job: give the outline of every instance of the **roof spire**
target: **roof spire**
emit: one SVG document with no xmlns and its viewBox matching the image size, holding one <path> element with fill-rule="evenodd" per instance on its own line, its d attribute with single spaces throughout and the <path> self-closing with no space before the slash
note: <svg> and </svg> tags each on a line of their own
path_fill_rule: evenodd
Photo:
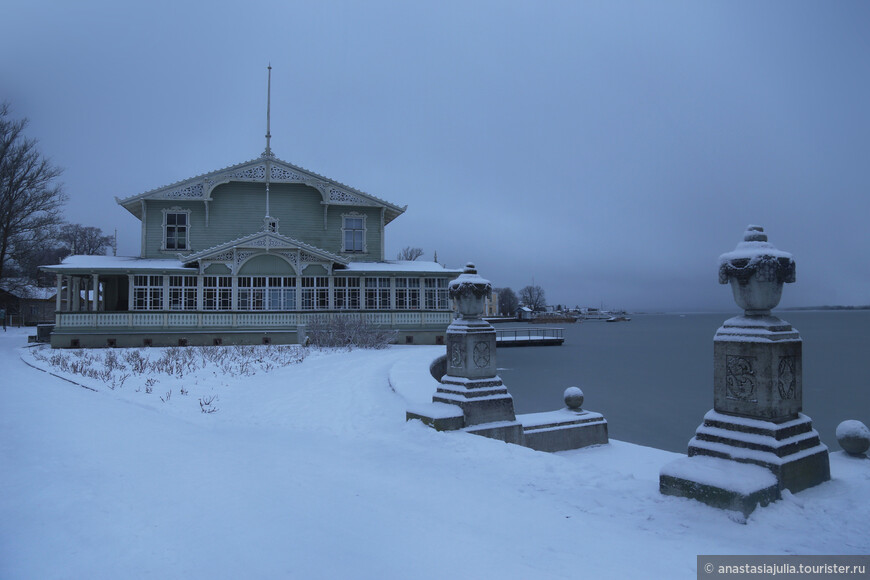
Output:
<svg viewBox="0 0 870 580">
<path fill-rule="evenodd" d="M 270 146 L 271 133 L 270 132 L 270 114 L 271 80 L 271 65 L 269 62 L 268 69 L 267 101 L 267 131 L 265 136 L 266 138 L 266 148 L 262 156 L 265 157 L 275 157 Z"/>
</svg>

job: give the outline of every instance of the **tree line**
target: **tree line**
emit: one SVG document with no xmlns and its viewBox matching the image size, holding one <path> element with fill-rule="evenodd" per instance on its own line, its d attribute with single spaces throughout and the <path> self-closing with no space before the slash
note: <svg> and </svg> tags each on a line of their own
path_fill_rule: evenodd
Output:
<svg viewBox="0 0 870 580">
<path fill-rule="evenodd" d="M 517 293 L 512 289 L 507 287 L 496 289 L 498 300 L 498 314 L 504 316 L 514 316 L 520 306 L 524 306 L 535 312 L 546 310 L 546 301 L 545 292 L 541 286 L 537 285 L 529 285 L 524 287 Z"/>
<path fill-rule="evenodd" d="M 0 282 L 13 277 L 35 281 L 49 282 L 39 272 L 38 265 L 59 263 L 64 257 L 74 254 L 103 255 L 108 248 L 113 246 L 114 238 L 103 234 L 99 228 L 63 222 L 61 211 L 68 198 L 59 179 L 63 171 L 39 152 L 36 140 L 25 136 L 28 119 L 12 119 L 9 104 L 3 102 L 0 106 Z"/>
</svg>

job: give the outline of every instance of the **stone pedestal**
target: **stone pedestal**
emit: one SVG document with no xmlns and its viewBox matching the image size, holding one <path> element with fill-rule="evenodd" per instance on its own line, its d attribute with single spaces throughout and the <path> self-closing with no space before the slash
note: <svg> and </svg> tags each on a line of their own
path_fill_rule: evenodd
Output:
<svg viewBox="0 0 870 580">
<path fill-rule="evenodd" d="M 492 325 L 480 318 L 484 310 L 484 299 L 491 291 L 490 282 L 478 276 L 473 264 L 468 264 L 464 273 L 449 285 L 450 296 L 455 300 L 460 316 L 447 328 L 445 370 L 431 404 L 407 410 L 406 420 L 418 419 L 438 430 L 463 430 L 467 432 L 545 451 L 559 451 L 597 444 L 607 443 L 607 423 L 600 414 L 581 410 L 582 392 L 574 388 L 580 394 L 579 401 L 572 397 L 574 407 L 553 412 L 527 415 L 518 418 L 515 414 L 512 397 L 497 374 L 496 357 L 496 333 Z"/>
<path fill-rule="evenodd" d="M 660 479 L 660 491 L 665 494 L 690 497 L 717 507 L 737 509 L 747 515 L 759 504 L 764 505 L 780 497 L 784 488 L 795 493 L 830 479 L 828 448 L 822 444 L 810 418 L 802 414 L 802 343 L 799 333 L 788 323 L 770 314 L 780 299 L 783 283 L 795 281 L 795 266 L 791 255 L 778 250 L 768 243 L 762 228 L 751 225 L 736 250 L 720 257 L 720 283 L 731 283 L 735 300 L 744 310 L 744 315 L 727 320 L 714 336 L 714 408 L 705 415 L 703 423 L 689 443 L 688 457 L 663 467 Z M 774 479 L 774 485 L 759 475 L 758 468 L 764 468 Z"/>
<path fill-rule="evenodd" d="M 783 421 L 795 417 L 802 409 L 802 341 L 797 331 L 788 323 L 774 316 L 739 316 L 726 321 L 714 336 L 714 409 L 721 413 L 753 417 L 773 421 Z"/>
</svg>

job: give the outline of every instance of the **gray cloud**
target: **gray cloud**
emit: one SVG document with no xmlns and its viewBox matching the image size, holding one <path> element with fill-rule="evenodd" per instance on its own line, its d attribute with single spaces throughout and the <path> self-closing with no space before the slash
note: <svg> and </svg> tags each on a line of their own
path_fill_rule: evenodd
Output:
<svg viewBox="0 0 870 580">
<path fill-rule="evenodd" d="M 783 305 L 870 303 L 870 283 L 866 152 L 870 129 L 867 34 L 868 9 L 864 3 L 810 4 L 506 2 L 445 3 L 255 2 L 242 11 L 236 3 L 150 4 L 132 10 L 116 3 L 86 2 L 68 6 L 32 2 L 6 8 L 16 25 L 1 40 L 0 79 L 16 114 L 31 118 L 30 133 L 65 171 L 70 220 L 119 231 L 122 253 L 138 253 L 138 222 L 115 204 L 112 197 L 129 195 L 258 156 L 265 146 L 265 63 L 273 63 L 272 145 L 279 157 L 410 208 L 387 229 L 389 257 L 405 245 L 419 246 L 453 266 L 472 259 L 495 284 L 518 288 L 534 280 L 545 288 L 550 302 L 646 309 L 734 309 L 728 290 L 716 284 L 716 257 L 734 247 L 748 223 L 764 224 L 775 245 L 796 255 L 799 282 L 786 290 Z"/>
</svg>

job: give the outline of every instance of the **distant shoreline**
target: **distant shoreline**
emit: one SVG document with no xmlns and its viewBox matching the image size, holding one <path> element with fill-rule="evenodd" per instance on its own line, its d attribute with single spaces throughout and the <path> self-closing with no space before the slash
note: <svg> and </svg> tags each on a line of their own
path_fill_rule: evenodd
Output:
<svg viewBox="0 0 870 580">
<path fill-rule="evenodd" d="M 870 310 L 870 305 L 846 306 L 836 305 L 834 306 L 814 306 L 781 308 L 781 310 L 797 311 L 802 310 Z"/>
</svg>

